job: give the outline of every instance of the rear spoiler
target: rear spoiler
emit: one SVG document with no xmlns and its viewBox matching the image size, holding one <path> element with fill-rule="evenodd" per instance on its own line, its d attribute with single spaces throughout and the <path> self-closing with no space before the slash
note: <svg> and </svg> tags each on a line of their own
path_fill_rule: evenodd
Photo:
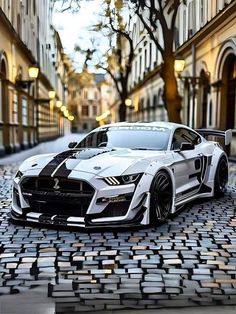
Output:
<svg viewBox="0 0 236 314">
<path fill-rule="evenodd" d="M 207 136 L 224 137 L 225 141 L 225 145 L 229 145 L 232 139 L 232 131 L 233 130 L 229 129 L 225 131 L 216 130 L 212 129 L 196 129 L 197 132 L 205 138 L 207 138 Z"/>
</svg>

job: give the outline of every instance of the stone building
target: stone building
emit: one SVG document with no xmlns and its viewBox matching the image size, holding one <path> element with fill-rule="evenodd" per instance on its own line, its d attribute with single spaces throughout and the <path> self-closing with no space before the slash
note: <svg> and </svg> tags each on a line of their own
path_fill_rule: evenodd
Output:
<svg viewBox="0 0 236 314">
<path fill-rule="evenodd" d="M 64 128 L 68 128 L 69 122 L 56 107 L 56 100 L 66 101 L 63 87 L 66 83 L 66 67 L 63 60 L 64 56 L 63 50 L 58 35 L 51 26 L 52 16 L 52 8 L 50 0 L 38 1 L 40 0 L 0 0 L 0 154 L 11 153 L 34 145 L 42 141 L 51 139 L 63 134 Z M 33 78 L 29 76 L 29 70 L 33 66 L 38 68 L 39 72 L 38 76 Z M 49 98 L 49 91 L 56 91 L 50 94 L 52 99 Z M 64 67 L 63 72 L 60 67 Z"/>
<path fill-rule="evenodd" d="M 182 3 L 177 16 L 175 43 L 176 56 L 180 55 L 185 61 L 185 68 L 178 81 L 179 91 L 182 97 L 182 122 L 194 128 L 204 127 L 225 130 L 229 128 L 233 129 L 233 141 L 231 145 L 231 154 L 236 156 L 236 39 L 236 0 L 187 0 L 186 5 Z M 162 60 L 161 55 L 145 32 L 141 21 L 136 20 L 131 31 L 133 40 L 139 44 L 136 50 L 136 55 L 132 67 L 132 73 L 130 77 L 130 96 L 134 109 L 128 109 L 127 120 L 168 120 L 162 96 L 163 83 L 159 75 L 160 67 Z M 162 41 L 162 36 L 160 32 L 158 40 Z M 141 41 L 142 35 L 146 37 Z"/>
<path fill-rule="evenodd" d="M 68 106 L 70 111 L 75 118 L 72 123 L 72 130 L 75 132 L 80 132 L 78 131 L 86 132 L 91 130 L 97 126 L 96 117 L 101 114 L 101 107 L 102 103 L 101 98 L 101 85 L 104 80 L 104 74 L 98 74 L 90 73 L 87 68 L 84 68 L 80 74 L 75 72 L 69 76 L 68 86 L 69 92 Z"/>
</svg>

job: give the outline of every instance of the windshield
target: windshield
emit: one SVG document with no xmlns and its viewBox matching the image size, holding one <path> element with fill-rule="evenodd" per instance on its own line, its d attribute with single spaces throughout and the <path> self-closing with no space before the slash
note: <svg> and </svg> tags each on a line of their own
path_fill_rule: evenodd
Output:
<svg viewBox="0 0 236 314">
<path fill-rule="evenodd" d="M 161 127 L 145 126 L 114 126 L 110 127 L 107 127 L 98 131 L 92 132 L 87 135 L 77 146 L 81 148 L 86 147 L 114 147 L 136 149 L 145 149 L 162 150 L 166 150 L 167 148 L 170 132 L 168 128 Z"/>
</svg>

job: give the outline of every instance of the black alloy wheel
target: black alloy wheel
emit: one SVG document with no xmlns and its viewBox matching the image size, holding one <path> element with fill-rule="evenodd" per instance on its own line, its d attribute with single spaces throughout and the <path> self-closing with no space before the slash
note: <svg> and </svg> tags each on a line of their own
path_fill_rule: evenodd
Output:
<svg viewBox="0 0 236 314">
<path fill-rule="evenodd" d="M 226 188 L 228 180 L 228 163 L 225 157 L 222 157 L 218 163 L 215 175 L 215 181 L 214 196 L 216 197 L 220 197 L 224 195 L 226 191 Z"/>
<path fill-rule="evenodd" d="M 151 202 L 150 206 L 151 206 L 150 210 L 151 214 L 150 216 L 153 223 L 166 221 L 170 213 L 172 207 L 173 191 L 171 178 L 167 172 L 162 170 L 162 171 L 158 172 L 154 178 L 151 187 L 150 191 L 151 193 Z"/>
</svg>

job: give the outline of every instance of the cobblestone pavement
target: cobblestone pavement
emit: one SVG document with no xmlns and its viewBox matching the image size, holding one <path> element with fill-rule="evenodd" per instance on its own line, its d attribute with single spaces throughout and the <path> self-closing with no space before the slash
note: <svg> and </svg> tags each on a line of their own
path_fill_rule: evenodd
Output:
<svg viewBox="0 0 236 314">
<path fill-rule="evenodd" d="M 16 169 L 6 166 L 0 169 L 0 295 L 6 295 L 26 292 L 35 287 L 44 287 L 48 294 L 56 304 L 56 313 L 65 313 L 110 310 L 129 308 L 140 309 L 149 309 L 161 307 L 167 307 L 209 305 L 223 305 L 236 304 L 236 189 L 235 185 L 236 171 L 236 165 L 231 165 L 230 182 L 231 184 L 225 197 L 217 200 L 213 199 L 204 200 L 190 205 L 163 225 L 143 229 L 96 232 L 73 231 L 50 229 L 28 226 L 15 225 L 8 220 L 8 214 L 11 200 L 10 191 L 12 176 Z"/>
</svg>

